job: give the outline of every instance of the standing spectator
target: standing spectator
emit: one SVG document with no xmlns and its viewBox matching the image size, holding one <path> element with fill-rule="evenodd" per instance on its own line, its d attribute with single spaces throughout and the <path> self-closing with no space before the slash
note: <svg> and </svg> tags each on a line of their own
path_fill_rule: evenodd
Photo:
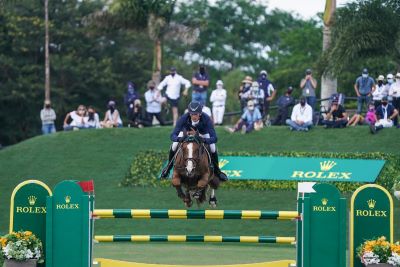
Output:
<svg viewBox="0 0 400 267">
<path fill-rule="evenodd" d="M 268 115 L 269 111 L 270 102 L 275 98 L 276 92 L 276 91 L 272 83 L 268 78 L 268 74 L 266 70 L 262 70 L 257 81 L 259 85 L 259 86 L 264 92 L 264 98 L 263 103 L 261 103 L 263 110 L 262 109 L 262 114 L 263 118 Z"/>
<path fill-rule="evenodd" d="M 87 110 L 85 106 L 83 105 L 79 105 L 76 111 L 69 112 L 66 116 L 64 120 L 64 123 L 63 127 L 65 131 L 72 130 L 76 130 L 83 129 L 87 128 L 86 124 L 87 120 Z M 68 123 L 69 120 L 72 120 L 69 124 Z"/>
<path fill-rule="evenodd" d="M 127 91 L 124 97 L 124 103 L 126 106 L 127 110 L 127 114 L 129 114 L 133 108 L 134 101 L 137 99 L 139 99 L 139 95 L 135 87 L 136 87 L 134 83 L 130 81 L 127 84 Z"/>
<path fill-rule="evenodd" d="M 312 70 L 307 68 L 306 72 L 306 76 L 302 79 L 300 83 L 300 87 L 302 90 L 302 96 L 306 97 L 306 100 L 308 104 L 312 107 L 313 111 L 315 110 L 316 99 L 316 95 L 317 81 L 312 75 Z"/>
<path fill-rule="evenodd" d="M 278 110 L 278 114 L 276 118 L 274 120 L 272 124 L 275 125 L 285 125 L 289 112 L 289 108 L 294 105 L 294 98 L 291 96 L 293 89 L 290 85 L 285 94 L 285 95 L 280 96 L 277 101 Z"/>
<path fill-rule="evenodd" d="M 394 83 L 394 78 L 393 74 L 389 73 L 390 74 L 387 74 L 386 92 L 388 93 L 388 101 L 390 102 L 392 101 L 392 97 L 389 94 L 391 85 Z"/>
<path fill-rule="evenodd" d="M 192 101 L 195 101 L 200 103 L 204 106 L 206 105 L 207 97 L 207 92 L 209 84 L 209 76 L 204 65 L 200 65 L 199 67 L 199 71 L 194 74 L 192 78 L 193 89 L 192 96 Z"/>
<path fill-rule="evenodd" d="M 303 131 L 308 131 L 311 127 L 313 125 L 312 120 L 313 111 L 311 107 L 307 102 L 305 97 L 303 96 L 302 96 L 299 103 L 294 106 L 292 111 L 291 118 L 286 120 L 286 124 L 290 126 L 290 130 Z"/>
<path fill-rule="evenodd" d="M 243 134 L 245 133 L 249 133 L 254 130 L 260 130 L 263 126 L 261 113 L 260 112 L 255 106 L 252 100 L 247 101 L 247 108 L 244 112 L 242 116 L 233 128 L 227 128 L 228 131 L 232 133 L 235 132 L 240 131 L 240 129 Z"/>
<path fill-rule="evenodd" d="M 210 102 L 212 103 L 212 108 L 213 120 L 216 126 L 217 125 L 222 125 L 225 108 L 225 104 L 227 96 L 227 93 L 223 86 L 223 82 L 219 79 L 216 84 L 216 89 L 212 91 L 210 98 Z"/>
<path fill-rule="evenodd" d="M 392 102 L 392 104 L 397 111 L 399 111 L 400 109 L 400 73 L 397 73 L 396 76 L 396 80 L 390 87 L 389 92 L 389 96 L 391 96 Z M 398 125 L 398 121 L 397 114 L 394 119 L 394 125 Z"/>
<path fill-rule="evenodd" d="M 389 128 L 393 127 L 394 123 L 394 119 L 396 118 L 398 114 L 398 110 L 394 108 L 394 106 L 393 105 L 388 103 L 388 99 L 386 96 L 382 98 L 381 107 L 380 105 L 376 111 L 376 113 L 378 120 L 375 124 L 375 125 L 371 124 L 370 126 L 370 130 L 372 134 L 374 134 L 378 131 L 384 128 Z"/>
<path fill-rule="evenodd" d="M 101 126 L 104 128 L 122 127 L 122 120 L 121 120 L 119 111 L 116 108 L 116 102 L 112 100 L 110 100 L 107 105 L 108 109 L 106 113 L 103 121 L 101 122 Z"/>
<path fill-rule="evenodd" d="M 247 99 L 246 99 L 242 96 L 247 93 L 251 88 L 253 81 L 252 77 L 250 76 L 246 76 L 244 80 L 242 81 L 242 85 L 239 90 L 239 92 L 238 94 L 241 106 L 242 111 L 243 110 L 246 108 L 247 104 Z"/>
<path fill-rule="evenodd" d="M 56 132 L 55 125 L 54 121 L 56 120 L 56 115 L 55 111 L 51 108 L 51 102 L 48 100 L 47 99 L 44 103 L 44 107 L 41 111 L 40 113 L 40 117 L 42 122 L 42 131 L 43 135 L 54 133 Z"/>
<path fill-rule="evenodd" d="M 86 127 L 88 128 L 92 128 L 96 129 L 100 128 L 100 121 L 99 116 L 94 107 L 90 106 L 88 108 L 88 116 L 84 118 L 87 118 Z"/>
<path fill-rule="evenodd" d="M 371 99 L 371 95 L 375 87 L 375 83 L 373 79 L 369 76 L 368 71 L 365 67 L 362 72 L 362 76 L 358 77 L 355 82 L 354 87 L 357 97 L 357 114 L 361 114 L 362 110 L 363 104 L 368 105 Z"/>
<path fill-rule="evenodd" d="M 372 93 L 373 100 L 375 107 L 376 108 L 381 105 L 381 101 L 383 97 L 388 95 L 388 93 L 387 86 L 383 83 L 384 81 L 384 77 L 383 75 L 379 75 L 377 81 L 377 85 Z"/>
<path fill-rule="evenodd" d="M 178 108 L 180 96 L 180 93 L 182 85 L 184 85 L 185 89 L 183 93 L 184 96 L 187 96 L 188 92 L 188 90 L 191 86 L 190 81 L 184 79 L 181 75 L 177 74 L 176 69 L 175 67 L 171 67 L 170 70 L 170 75 L 166 76 L 162 82 L 158 85 L 158 90 L 163 90 L 165 86 L 166 88 L 166 95 L 169 103 L 172 107 L 173 119 L 173 125 L 175 126 L 178 119 Z"/>
<path fill-rule="evenodd" d="M 164 101 L 165 103 L 165 100 L 161 95 L 160 91 L 156 89 L 156 85 L 154 81 L 150 80 L 147 84 L 148 89 L 145 94 L 146 106 L 146 112 L 147 118 L 146 120 L 152 125 L 153 120 L 154 116 L 159 121 L 160 125 L 165 125 L 165 123 L 161 115 L 161 106 Z"/>
<path fill-rule="evenodd" d="M 252 100 L 256 108 L 260 110 L 261 114 L 262 114 L 263 107 L 264 101 L 264 90 L 263 90 L 259 87 L 259 83 L 255 81 L 254 83 L 253 81 L 251 88 L 246 92 L 242 94 L 242 98 L 246 100 L 246 102 L 250 100 Z"/>
<path fill-rule="evenodd" d="M 348 118 L 347 114 L 343 106 L 338 103 L 338 98 L 333 98 L 331 106 L 326 115 L 325 121 L 324 119 L 321 124 L 325 125 L 325 128 L 343 128 L 347 126 Z"/>
</svg>

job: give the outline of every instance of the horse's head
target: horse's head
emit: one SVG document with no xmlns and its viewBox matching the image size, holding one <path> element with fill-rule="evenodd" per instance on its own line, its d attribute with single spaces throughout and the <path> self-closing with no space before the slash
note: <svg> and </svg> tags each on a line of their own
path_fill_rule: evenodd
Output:
<svg viewBox="0 0 400 267">
<path fill-rule="evenodd" d="M 198 168 L 199 163 L 201 155 L 200 150 L 202 145 L 198 137 L 198 135 L 188 135 L 182 145 L 183 159 L 184 157 L 186 176 L 189 177 L 193 177 L 195 174 L 196 168 Z"/>
</svg>

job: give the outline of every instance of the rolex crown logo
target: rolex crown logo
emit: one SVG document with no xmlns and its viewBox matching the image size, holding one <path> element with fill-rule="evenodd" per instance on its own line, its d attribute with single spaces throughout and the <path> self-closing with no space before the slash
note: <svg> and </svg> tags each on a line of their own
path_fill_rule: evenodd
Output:
<svg viewBox="0 0 400 267">
<path fill-rule="evenodd" d="M 66 196 L 65 198 L 65 202 L 68 204 L 69 202 L 70 204 L 71 198 L 70 196 Z"/>
<path fill-rule="evenodd" d="M 336 164 L 337 166 L 336 162 L 332 161 L 322 161 L 324 162 L 320 162 L 320 167 L 321 171 L 328 171 L 332 169 Z"/>
<path fill-rule="evenodd" d="M 328 201 L 328 199 L 324 198 L 322 200 L 321 198 L 322 205 L 325 206 L 327 205 Z"/>
<path fill-rule="evenodd" d="M 367 201 L 369 209 L 370 208 L 371 209 L 375 208 L 376 202 L 375 200 L 371 199 Z"/>
<path fill-rule="evenodd" d="M 35 205 L 37 198 L 34 196 L 29 196 L 28 199 L 29 205 L 33 206 L 34 205 Z"/>
<path fill-rule="evenodd" d="M 230 162 L 228 161 L 229 160 L 223 159 L 219 161 L 219 167 L 221 168 L 228 164 Z"/>
</svg>

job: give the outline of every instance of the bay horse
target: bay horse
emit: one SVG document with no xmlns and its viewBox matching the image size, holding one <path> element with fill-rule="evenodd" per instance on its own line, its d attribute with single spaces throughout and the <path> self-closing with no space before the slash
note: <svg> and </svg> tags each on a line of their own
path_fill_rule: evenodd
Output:
<svg viewBox="0 0 400 267">
<path fill-rule="evenodd" d="M 193 203 L 192 198 L 196 200 L 198 206 L 206 200 L 206 193 L 209 188 L 211 188 L 209 203 L 211 207 L 216 207 L 217 201 L 215 194 L 215 190 L 218 188 L 220 180 L 214 175 L 212 166 L 209 147 L 202 140 L 202 139 L 197 132 L 189 131 L 187 134 L 183 142 L 180 143 L 177 151 L 175 157 L 173 168 L 172 184 L 176 189 L 179 198 L 181 198 L 187 207 L 191 207 Z"/>
</svg>

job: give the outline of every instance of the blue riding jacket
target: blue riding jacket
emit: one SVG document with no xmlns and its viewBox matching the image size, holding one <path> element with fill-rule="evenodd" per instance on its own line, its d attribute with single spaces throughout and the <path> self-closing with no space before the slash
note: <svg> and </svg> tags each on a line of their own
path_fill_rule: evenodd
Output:
<svg viewBox="0 0 400 267">
<path fill-rule="evenodd" d="M 204 135 L 205 134 L 209 134 L 210 138 L 205 138 L 204 142 L 208 144 L 212 144 L 217 142 L 217 138 L 215 130 L 212 122 L 210 117 L 206 114 L 203 112 L 200 117 L 200 119 L 199 123 L 195 126 L 192 125 L 192 122 L 189 113 L 183 114 L 177 122 L 175 127 L 170 137 L 173 142 L 177 142 L 179 141 L 179 137 L 178 136 L 181 131 L 185 132 L 186 131 L 197 130 L 200 134 Z"/>
</svg>

